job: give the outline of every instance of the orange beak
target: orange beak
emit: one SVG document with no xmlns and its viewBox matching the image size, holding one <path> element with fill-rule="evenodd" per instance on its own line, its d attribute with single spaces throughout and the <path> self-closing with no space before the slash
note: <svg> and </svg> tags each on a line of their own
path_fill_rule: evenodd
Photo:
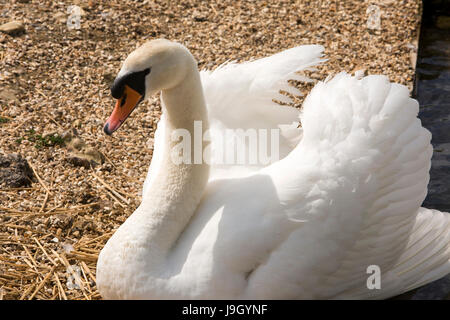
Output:
<svg viewBox="0 0 450 320">
<path fill-rule="evenodd" d="M 131 113 L 140 101 L 142 97 L 138 92 L 129 87 L 130 86 L 124 85 L 124 92 L 121 98 L 117 100 L 115 107 L 112 113 L 106 122 L 104 126 L 104 132 L 109 135 L 110 135 L 119 128 Z"/>
</svg>

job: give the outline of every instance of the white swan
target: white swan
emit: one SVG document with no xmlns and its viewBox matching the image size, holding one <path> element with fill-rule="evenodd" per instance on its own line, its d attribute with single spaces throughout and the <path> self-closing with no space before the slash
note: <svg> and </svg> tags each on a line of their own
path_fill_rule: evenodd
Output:
<svg viewBox="0 0 450 320">
<path fill-rule="evenodd" d="M 109 135 L 119 127 L 138 102 L 161 90 L 163 113 L 156 132 L 155 151 L 144 187 L 142 203 L 109 240 L 99 256 L 97 267 L 97 284 L 102 297 L 109 299 L 200 299 L 383 298 L 396 295 L 441 277 L 450 272 L 450 214 L 419 207 L 426 196 L 432 150 L 430 143 L 431 136 L 417 117 L 419 108 L 404 86 L 390 83 L 384 76 L 370 76 L 360 79 L 342 73 L 327 81 L 318 83 L 305 100 L 302 114 L 293 108 L 276 105 L 272 100 L 281 88 L 290 90 L 285 81 L 295 77 L 293 71 L 306 69 L 320 62 L 323 48 L 319 46 L 302 46 L 287 50 L 267 58 L 241 64 L 228 64 L 212 72 L 198 72 L 196 61 L 184 46 L 167 40 L 154 40 L 140 47 L 126 59 L 111 91 L 118 103 L 104 129 Z M 217 157 L 217 136 L 227 128 L 276 128 L 283 123 L 280 139 L 281 160 L 268 165 L 242 165 L 174 164 L 170 155 L 177 142 L 170 138 L 175 129 L 184 128 L 194 136 L 194 120 L 202 121 L 204 129 L 211 128 L 212 158 Z M 367 267 L 375 265 L 381 269 L 381 288 L 369 290 Z M 300 117 L 302 128 L 290 125 Z"/>
</svg>

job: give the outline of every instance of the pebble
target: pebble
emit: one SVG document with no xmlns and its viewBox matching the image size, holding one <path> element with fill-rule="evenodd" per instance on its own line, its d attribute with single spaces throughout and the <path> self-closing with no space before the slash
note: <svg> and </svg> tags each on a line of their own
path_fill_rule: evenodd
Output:
<svg viewBox="0 0 450 320">
<path fill-rule="evenodd" d="M 8 88 L 0 88 L 0 100 L 9 101 L 16 101 L 18 100 L 16 94 L 17 94 L 15 90 Z"/>
<path fill-rule="evenodd" d="M 26 31 L 25 30 L 23 23 L 19 21 L 12 21 L 1 25 L 0 26 L 0 31 L 6 33 L 10 35 L 18 35 Z"/>
<path fill-rule="evenodd" d="M 59 22 L 60 23 L 67 23 L 65 22 L 67 21 L 66 14 L 61 12 L 57 12 L 53 17 L 55 21 Z"/>
</svg>

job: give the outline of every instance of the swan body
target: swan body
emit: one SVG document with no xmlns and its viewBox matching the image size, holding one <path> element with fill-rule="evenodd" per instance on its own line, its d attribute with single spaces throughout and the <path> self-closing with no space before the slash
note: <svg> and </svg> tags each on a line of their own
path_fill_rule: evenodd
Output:
<svg viewBox="0 0 450 320">
<path fill-rule="evenodd" d="M 417 101 L 410 98 L 406 87 L 389 82 L 385 76 L 354 77 L 343 73 L 316 85 L 305 100 L 301 111 L 273 103 L 280 89 L 293 92 L 286 81 L 295 78 L 309 82 L 293 72 L 310 68 L 322 61 L 322 46 L 302 46 L 284 51 L 266 58 L 240 64 L 229 63 L 213 71 L 198 72 L 195 60 L 184 46 L 165 40 L 155 40 L 136 50 L 125 61 L 115 84 L 116 91 L 138 79 L 144 70 L 151 70 L 144 76 L 145 90 L 141 92 L 142 99 L 161 90 L 163 113 L 155 135 L 155 151 L 143 189 L 143 202 L 109 240 L 99 255 L 97 267 L 97 285 L 103 298 L 110 299 L 377 299 L 396 295 L 442 277 L 450 272 L 450 214 L 420 207 L 426 195 L 432 151 L 430 134 L 417 117 L 419 109 Z M 225 130 L 238 128 L 280 129 L 280 159 L 269 163 L 235 165 L 218 163 L 219 137 Z M 194 134 L 193 121 L 202 121 L 203 129 L 210 129 L 210 144 L 202 146 L 203 150 L 210 147 L 210 163 L 190 164 L 175 164 L 170 159 L 170 151 L 175 145 L 170 136 L 178 127 Z M 367 289 L 368 267 L 374 265 L 381 269 L 381 288 Z M 124 121 L 110 118 L 104 132 L 110 133 Z"/>
</svg>

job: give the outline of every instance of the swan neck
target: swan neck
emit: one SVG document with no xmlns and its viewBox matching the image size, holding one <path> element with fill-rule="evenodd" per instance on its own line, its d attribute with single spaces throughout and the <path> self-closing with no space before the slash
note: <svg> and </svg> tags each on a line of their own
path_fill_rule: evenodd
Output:
<svg viewBox="0 0 450 320">
<path fill-rule="evenodd" d="M 203 94 L 203 90 L 201 84 L 199 72 L 195 69 L 185 77 L 185 79 L 178 85 L 169 89 L 162 90 L 161 94 L 162 102 L 162 112 L 166 115 L 168 124 L 174 129 L 186 129 L 193 135 L 193 127 L 194 121 L 202 121 L 203 127 L 208 126 L 206 107 Z"/>
<path fill-rule="evenodd" d="M 175 163 L 171 155 L 174 148 L 181 143 L 179 139 L 173 141 L 172 136 L 175 130 L 184 130 L 190 134 L 191 139 L 190 143 L 192 152 L 194 151 L 193 140 L 195 133 L 195 122 L 200 121 L 203 131 L 208 129 L 207 113 L 199 74 L 196 66 L 181 84 L 173 88 L 162 91 L 162 108 L 166 118 L 164 134 L 164 149 L 161 163 L 155 172 L 150 174 L 157 174 L 143 198 L 142 207 L 138 214 L 144 215 L 146 221 L 145 240 L 150 251 L 155 250 L 154 254 L 159 253 L 161 259 L 166 258 L 196 210 L 205 189 L 209 176 L 209 165 L 203 161 L 197 165 L 192 161 L 188 163 Z M 201 153 L 203 154 L 206 144 L 202 142 Z"/>
</svg>

